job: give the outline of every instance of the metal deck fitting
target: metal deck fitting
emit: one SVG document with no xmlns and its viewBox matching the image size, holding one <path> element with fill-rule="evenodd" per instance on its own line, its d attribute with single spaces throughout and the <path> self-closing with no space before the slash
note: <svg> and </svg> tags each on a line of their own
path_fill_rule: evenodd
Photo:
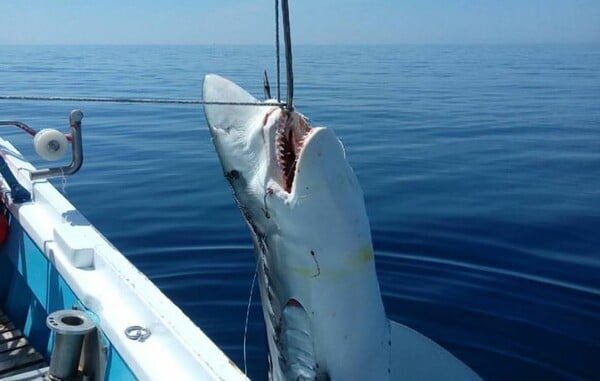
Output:
<svg viewBox="0 0 600 381">
<path fill-rule="evenodd" d="M 44 374 L 46 371 L 42 369 L 48 367 L 42 355 L 33 348 L 20 330 L 16 328 L 6 315 L 0 309 L 0 381 L 17 380 L 35 380 L 35 374 Z M 27 378 L 19 377 L 21 376 L 27 376 Z"/>
</svg>

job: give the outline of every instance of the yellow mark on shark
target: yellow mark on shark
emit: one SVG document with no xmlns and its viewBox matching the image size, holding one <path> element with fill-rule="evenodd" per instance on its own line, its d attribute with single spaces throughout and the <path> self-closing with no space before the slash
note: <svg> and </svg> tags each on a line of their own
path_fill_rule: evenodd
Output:
<svg viewBox="0 0 600 381">
<path fill-rule="evenodd" d="M 314 262 L 314 266 L 303 267 L 297 266 L 288 268 L 295 274 L 303 278 L 315 278 L 323 276 L 329 279 L 341 279 L 350 273 L 359 272 L 369 267 L 374 261 L 374 253 L 371 245 L 363 247 L 353 254 L 346 257 L 346 262 L 347 266 L 341 266 L 335 269 L 329 268 L 325 269 L 322 271 L 315 253 L 311 251 Z"/>
<path fill-rule="evenodd" d="M 358 263 L 369 263 L 373 261 L 374 259 L 374 253 L 371 247 L 370 246 L 366 246 L 359 250 L 359 251 L 357 255 L 356 254 L 356 259 Z"/>
<path fill-rule="evenodd" d="M 369 244 L 369 246 L 365 246 L 361 248 L 353 255 L 348 258 L 349 265 L 356 271 L 360 271 L 364 269 L 370 268 L 370 266 L 374 261 L 374 253 L 372 248 Z"/>
</svg>

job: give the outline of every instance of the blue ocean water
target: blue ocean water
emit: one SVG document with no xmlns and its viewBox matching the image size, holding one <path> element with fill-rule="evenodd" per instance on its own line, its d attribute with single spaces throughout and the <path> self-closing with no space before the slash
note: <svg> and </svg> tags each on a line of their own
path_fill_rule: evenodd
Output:
<svg viewBox="0 0 600 381">
<path fill-rule="evenodd" d="M 379 278 L 388 315 L 438 341 L 488 380 L 598 380 L 600 371 L 600 45 L 538 45 L 408 46 L 295 46 L 296 107 L 314 123 L 333 128 L 346 147 L 347 155 L 363 187 L 372 229 Z M 68 112 L 75 107 L 84 110 L 85 167 L 74 177 L 53 182 L 91 221 L 241 366 L 245 314 L 254 268 L 250 235 L 233 201 L 211 143 L 201 107 L 194 106 L 49 102 L 0 101 L 0 119 L 19 119 L 37 129 L 48 127 L 67 129 Z M 97 96 L 181 98 L 200 99 L 203 74 L 214 72 L 230 78 L 261 98 L 263 70 L 267 69 L 274 84 L 274 48 L 266 46 L 213 46 L 0 46 L 0 95 Z M 266 344 L 259 301 L 256 293 L 251 309 L 248 337 L 248 371 L 254 380 L 266 379 Z M 15 129 L 3 131 L 30 159 L 35 157 L 28 137 Z"/>
</svg>

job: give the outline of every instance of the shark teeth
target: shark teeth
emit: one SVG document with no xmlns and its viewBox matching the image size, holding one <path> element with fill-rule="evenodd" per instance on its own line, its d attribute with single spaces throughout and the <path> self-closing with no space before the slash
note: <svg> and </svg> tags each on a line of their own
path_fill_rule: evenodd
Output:
<svg viewBox="0 0 600 381">
<path fill-rule="evenodd" d="M 310 127 L 302 116 L 294 112 L 288 113 L 283 112 L 278 120 L 276 125 L 275 140 L 277 162 L 281 172 L 282 179 L 281 184 L 286 192 L 291 193 L 298 158 L 304 146 L 304 142 L 311 131 Z"/>
</svg>

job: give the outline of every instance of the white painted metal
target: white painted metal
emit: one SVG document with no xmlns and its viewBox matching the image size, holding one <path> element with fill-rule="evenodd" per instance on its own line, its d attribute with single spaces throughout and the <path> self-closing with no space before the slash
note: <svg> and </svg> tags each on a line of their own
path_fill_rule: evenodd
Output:
<svg viewBox="0 0 600 381">
<path fill-rule="evenodd" d="M 6 195 L 7 185 L 2 183 L 2 193 L 10 211 L 18 220 L 36 244 L 53 264 L 83 304 L 98 317 L 99 327 L 126 362 L 139 380 L 248 380 L 245 376 L 221 350 L 175 305 L 143 274 L 137 269 L 103 236 L 81 216 L 75 207 L 69 202 L 46 180 L 29 181 L 29 172 L 34 169 L 9 142 L 0 138 L 0 152 L 21 184 L 32 192 L 33 201 L 22 204 L 12 204 Z M 125 335 L 125 330 L 135 324 L 151 330 L 151 336 L 143 342 L 128 339 Z"/>
</svg>

